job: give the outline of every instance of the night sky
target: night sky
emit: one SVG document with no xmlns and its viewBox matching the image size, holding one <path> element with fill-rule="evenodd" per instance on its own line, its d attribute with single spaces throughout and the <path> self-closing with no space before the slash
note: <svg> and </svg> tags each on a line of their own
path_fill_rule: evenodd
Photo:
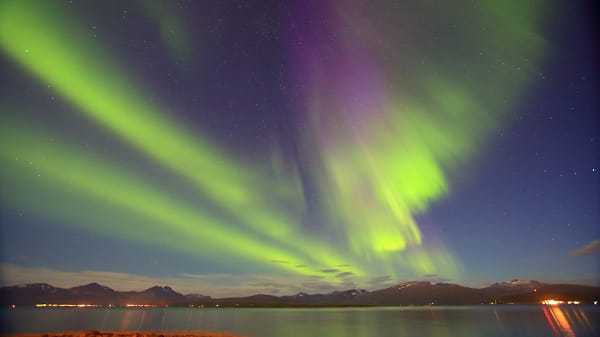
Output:
<svg viewBox="0 0 600 337">
<path fill-rule="evenodd" d="M 1 232 L 0 275 L 2 285 L 41 282 L 68 287 L 96 281 L 119 290 L 141 290 L 156 284 L 169 285 L 179 292 L 222 296 L 264 293 L 283 295 L 302 291 L 313 293 L 352 288 L 378 289 L 411 279 L 458 283 L 478 287 L 515 278 L 600 285 L 600 144 L 598 90 L 597 9 L 578 1 L 194 1 L 1 1 L 0 6 L 0 225 Z"/>
</svg>

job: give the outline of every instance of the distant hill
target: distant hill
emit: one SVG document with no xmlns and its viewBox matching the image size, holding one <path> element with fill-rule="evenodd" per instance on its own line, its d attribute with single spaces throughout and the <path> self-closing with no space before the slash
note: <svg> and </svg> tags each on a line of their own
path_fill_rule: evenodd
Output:
<svg viewBox="0 0 600 337">
<path fill-rule="evenodd" d="M 532 291 L 521 292 L 501 297 L 498 303 L 539 303 L 546 299 L 551 299 L 564 301 L 575 300 L 581 301 L 583 303 L 589 304 L 600 300 L 600 296 L 599 287 L 595 287 L 579 285 L 561 284 L 544 284 Z"/>
<path fill-rule="evenodd" d="M 195 295 L 189 298 L 175 291 L 171 288 L 167 286 L 162 287 L 156 286 L 150 288 L 143 291 L 126 291 L 124 292 L 116 291 L 108 287 L 93 283 L 66 289 L 54 287 L 48 284 L 42 283 L 21 285 L 0 288 L 0 303 L 4 305 L 10 304 L 23 305 L 33 305 L 41 303 L 52 304 L 74 304 L 115 305 L 138 304 L 162 305 L 181 304 L 198 299 L 207 298 L 201 295 Z"/>
<path fill-rule="evenodd" d="M 483 295 L 483 290 L 465 287 L 455 284 L 442 283 L 432 284 L 429 282 L 406 282 L 395 286 L 371 292 L 361 300 L 373 305 L 441 305 L 464 304 L 478 304 L 483 302 L 487 302 L 487 298 Z"/>
<path fill-rule="evenodd" d="M 108 287 L 95 283 L 69 288 L 57 288 L 45 283 L 10 286 L 0 288 L 0 304 L 4 305 L 67 304 L 120 305 L 134 304 L 138 305 L 175 306 L 236 307 L 283 307 L 292 306 L 296 307 L 331 306 L 387 306 L 458 305 L 519 303 L 520 304 L 539 303 L 546 299 L 552 299 L 565 301 L 576 300 L 584 304 L 590 304 L 600 299 L 600 287 L 564 284 L 547 284 L 535 281 L 513 281 L 496 283 L 484 288 L 472 288 L 450 283 L 433 283 L 418 281 L 401 283 L 392 287 L 371 291 L 360 289 L 353 289 L 325 294 L 316 294 L 300 293 L 288 296 L 277 296 L 260 294 L 244 297 L 218 298 L 197 294 L 184 295 L 167 286 L 155 286 L 142 291 L 116 291 Z"/>
</svg>

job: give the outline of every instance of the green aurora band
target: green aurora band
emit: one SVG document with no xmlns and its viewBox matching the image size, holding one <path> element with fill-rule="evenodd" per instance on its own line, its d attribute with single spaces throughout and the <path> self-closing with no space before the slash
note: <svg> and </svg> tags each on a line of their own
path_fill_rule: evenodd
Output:
<svg viewBox="0 0 600 337">
<path fill-rule="evenodd" d="M 458 174 L 461 167 L 509 117 L 510 108 L 534 75 L 544 47 L 544 41 L 537 32 L 543 16 L 538 2 L 482 2 L 465 11 L 469 6 L 448 6 L 427 2 L 417 4 L 389 2 L 373 7 L 357 1 L 350 5 L 346 2 L 332 2 L 327 13 L 308 12 L 309 17 L 327 16 L 329 22 L 317 33 L 310 27 L 297 27 L 299 43 L 291 53 L 303 55 L 298 63 L 298 80 L 306 83 L 304 91 L 309 126 L 300 130 L 308 147 L 300 161 L 311 161 L 311 175 L 320 189 L 324 207 L 323 222 L 330 227 L 333 236 L 345 236 L 351 250 L 366 261 L 386 261 L 390 273 L 398 269 L 398 251 L 419 250 L 418 258 L 403 254 L 422 275 L 435 272 L 450 276 L 457 266 L 448 253 L 430 254 L 422 249 L 424 239 L 414 216 L 426 211 L 432 202 L 449 193 L 448 174 Z M 402 27 L 410 27 L 410 31 L 396 31 L 399 21 Z M 426 21 L 425 17 L 437 18 L 435 22 Z M 399 19 L 396 13 L 409 13 Z"/>
<path fill-rule="evenodd" d="M 57 217 L 72 217 L 77 224 L 94 224 L 90 229 L 97 233 L 110 229 L 109 234 L 127 235 L 136 240 L 163 245 L 197 255 L 212 259 L 225 255 L 224 261 L 229 261 L 233 258 L 245 258 L 255 261 L 264 261 L 269 258 L 307 264 L 309 260 L 303 260 L 248 232 L 233 228 L 190 205 L 173 199 L 132 175 L 110 166 L 101 158 L 85 155 L 74 149 L 54 141 L 48 144 L 49 136 L 43 136 L 43 132 L 22 127 L 15 128 L 18 124 L 13 122 L 10 129 L 6 127 L 0 127 L 1 140 L 4 145 L 11 141 L 12 146 L 2 146 L 0 156 L 7 162 L 11 161 L 21 167 L 7 171 L 7 182 L 15 186 L 10 190 L 18 192 L 20 204 L 40 195 L 40 190 L 23 190 L 16 186 L 27 186 L 27 181 L 38 176 L 40 181 L 36 185 L 44 184 L 48 177 L 57 188 L 50 188 L 50 193 L 45 195 L 34 207 L 45 214 L 53 213 Z M 73 213 L 82 202 L 67 203 L 64 199 L 72 194 L 77 196 L 71 200 L 87 196 L 108 204 L 117 209 L 121 208 L 135 214 L 144 219 L 142 226 L 139 222 L 121 222 L 110 227 L 102 221 L 94 220 L 99 211 Z M 57 199 L 56 190 L 62 192 Z"/>
<path fill-rule="evenodd" d="M 347 261 L 329 250 L 325 244 L 317 244 L 313 247 L 307 247 L 302 244 L 308 241 L 280 209 L 267 206 L 273 200 L 261 200 L 254 191 L 260 191 L 262 186 L 272 187 L 265 196 L 274 195 L 275 199 L 298 198 L 294 194 L 293 185 L 277 186 L 277 180 L 257 173 L 262 171 L 248 164 L 236 162 L 219 151 L 216 146 L 205 140 L 201 140 L 189 130 L 169 117 L 147 99 L 132 81 L 127 78 L 116 62 L 112 62 L 110 55 L 84 36 L 75 33 L 78 26 L 50 3 L 34 4 L 24 1 L 5 1 L 0 9 L 0 40 L 3 50 L 45 83 L 49 83 L 85 114 L 161 164 L 195 183 L 203 194 L 258 233 L 282 241 L 321 262 L 324 266 L 341 265 L 351 265 Z M 264 262 L 280 259 L 263 250 Z M 361 269 L 355 268 L 350 271 L 358 275 L 362 274 Z M 311 242 L 319 243 L 318 238 L 310 238 Z M 15 141 L 2 143 L 6 146 Z M 291 260 L 289 265 L 295 265 L 295 261 Z M 46 27 L 43 31 L 36 27 Z"/>
<path fill-rule="evenodd" d="M 98 42 L 78 32 L 81 25 L 49 2 L 7 1 L 0 2 L 0 49 L 44 84 L 49 84 L 86 117 L 119 137 L 121 141 L 194 185 L 199 197 L 218 209 L 217 213 L 163 192 L 159 183 L 144 181 L 126 168 L 58 141 L 50 144 L 45 132 L 9 118 L 0 119 L 2 176 L 10 185 L 3 203 L 104 235 L 157 245 L 208 260 L 220 259 L 236 266 L 242 261 L 252 262 L 267 270 L 306 275 L 319 275 L 331 283 L 337 280 L 322 269 L 337 268 L 356 277 L 386 273 L 394 276 L 435 274 L 452 279 L 461 269 L 460 263 L 440 244 L 429 244 L 414 218 L 449 192 L 449 174 L 456 174 L 497 128 L 506 122 L 511 107 L 534 74 L 545 44 L 538 33 L 544 16 L 538 2 L 486 2 L 467 12 L 459 12 L 459 7 L 420 5 L 424 16 L 443 18 L 436 29 L 443 30 L 446 24 L 461 22 L 432 46 L 423 42 L 430 23 L 414 22 L 415 31 L 396 31 L 398 4 L 385 4 L 371 12 L 372 20 L 359 19 L 361 7 L 335 1 L 331 5 L 332 20 L 328 30 L 338 38 L 334 43 L 308 39 L 309 52 L 295 51 L 302 55 L 298 68 L 307 83 L 304 94 L 308 128 L 300 132 L 299 140 L 307 149 L 298 160 L 310 163 L 310 174 L 319 190 L 324 225 L 319 234 L 303 229 L 301 221 L 305 208 L 300 175 L 234 159 L 209 140 L 193 132 L 152 100 Z M 185 42 L 184 24 L 150 6 L 146 8 L 158 22 L 167 46 L 177 59 L 190 54 Z M 178 32 L 171 42 L 168 34 L 170 24 L 176 24 Z M 99 212 L 110 215 L 108 220 L 93 216 Z"/>
</svg>

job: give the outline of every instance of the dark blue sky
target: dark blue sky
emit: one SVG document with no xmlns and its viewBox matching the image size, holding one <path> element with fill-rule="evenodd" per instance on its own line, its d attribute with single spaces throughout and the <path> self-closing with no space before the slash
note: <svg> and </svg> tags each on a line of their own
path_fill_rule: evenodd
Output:
<svg viewBox="0 0 600 337">
<path fill-rule="evenodd" d="M 524 93 L 511 122 L 495 134 L 485 152 L 480 154 L 467 174 L 459 177 L 456 189 L 451 197 L 436 204 L 430 215 L 443 226 L 443 233 L 466 265 L 475 266 L 472 270 L 475 279 L 488 276 L 495 280 L 504 277 L 534 277 L 552 279 L 579 279 L 586 282 L 597 282 L 598 268 L 593 265 L 599 261 L 597 255 L 573 256 L 568 254 L 599 237 L 599 194 L 598 99 L 596 93 L 598 85 L 597 47 L 590 42 L 597 39 L 590 10 L 578 3 L 560 5 L 561 10 L 555 13 L 547 37 L 552 47 L 544 66 L 537 76 L 535 84 Z"/>
</svg>

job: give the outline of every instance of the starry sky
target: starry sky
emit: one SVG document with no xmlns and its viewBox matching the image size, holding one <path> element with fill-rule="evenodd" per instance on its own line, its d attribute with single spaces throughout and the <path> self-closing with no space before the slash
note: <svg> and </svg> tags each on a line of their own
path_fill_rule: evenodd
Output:
<svg viewBox="0 0 600 337">
<path fill-rule="evenodd" d="M 0 2 L 0 231 L 0 280 L 3 285 L 42 282 L 68 287 L 96 281 L 119 290 L 140 290 L 156 284 L 170 285 L 179 292 L 227 296 L 263 293 L 282 295 L 303 291 L 313 293 L 352 288 L 378 289 L 409 279 L 459 283 L 477 287 L 514 278 L 600 285 L 600 190 L 597 40 L 592 4 L 548 1 L 282 1 L 4 1 Z"/>
</svg>

